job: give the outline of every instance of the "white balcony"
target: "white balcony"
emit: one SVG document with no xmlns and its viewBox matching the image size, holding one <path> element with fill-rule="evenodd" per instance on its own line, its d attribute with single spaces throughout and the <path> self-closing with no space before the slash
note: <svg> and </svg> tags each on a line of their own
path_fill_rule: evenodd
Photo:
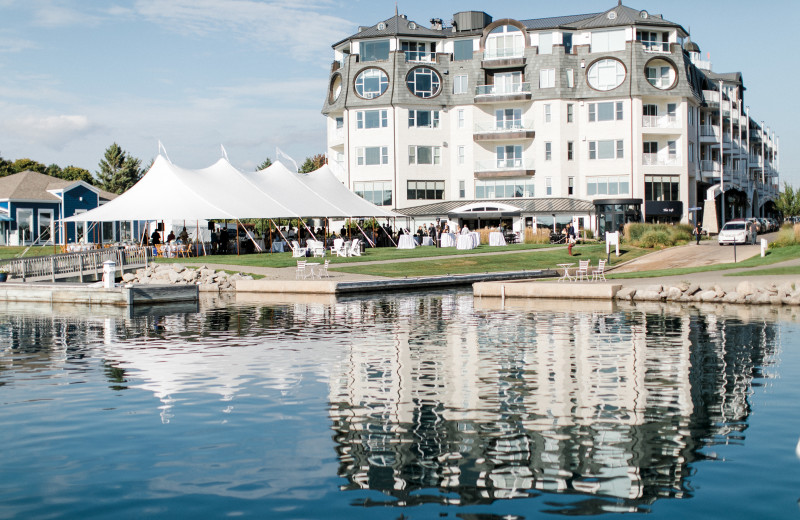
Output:
<svg viewBox="0 0 800 520">
<path fill-rule="evenodd" d="M 534 170 L 534 161 L 530 159 L 516 158 L 512 158 L 508 159 L 497 159 L 485 161 L 477 161 L 475 164 L 475 172 L 500 172 L 507 171 L 530 170 Z"/>
<path fill-rule="evenodd" d="M 646 166 L 680 166 L 680 159 L 677 155 L 673 155 L 657 153 L 642 153 L 642 164 Z"/>
<path fill-rule="evenodd" d="M 425 63 L 436 63 L 436 52 L 412 51 L 403 51 L 405 54 L 405 58 L 406 62 Z"/>
<path fill-rule="evenodd" d="M 518 131 L 533 131 L 533 124 L 531 121 L 513 120 L 507 120 L 505 121 L 495 121 L 487 123 L 476 123 L 474 129 L 474 133 L 502 133 Z"/>
<path fill-rule="evenodd" d="M 520 58 L 524 57 L 524 47 L 520 46 L 521 47 L 498 48 L 485 50 L 483 59 L 486 60 L 505 59 Z"/>
<path fill-rule="evenodd" d="M 670 53 L 670 42 L 641 41 L 640 42 L 643 46 L 645 52 L 650 53 L 660 53 L 658 54 Z"/>
<path fill-rule="evenodd" d="M 700 170 L 705 174 L 710 173 L 714 173 L 718 174 L 720 171 L 720 164 L 718 161 L 708 160 L 700 160 Z"/>
<path fill-rule="evenodd" d="M 491 85 L 481 85 L 476 87 L 476 96 L 498 96 L 520 94 L 531 94 L 531 84 L 526 82 L 527 83 L 503 83 Z"/>
<path fill-rule="evenodd" d="M 645 128 L 679 128 L 680 124 L 676 115 L 668 115 L 656 116 L 644 115 L 642 121 L 642 126 Z"/>
</svg>

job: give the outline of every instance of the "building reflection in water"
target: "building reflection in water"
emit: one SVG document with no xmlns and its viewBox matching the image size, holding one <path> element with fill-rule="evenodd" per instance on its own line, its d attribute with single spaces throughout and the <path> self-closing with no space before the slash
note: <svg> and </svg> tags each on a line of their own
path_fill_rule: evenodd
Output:
<svg viewBox="0 0 800 520">
<path fill-rule="evenodd" d="M 767 379 L 779 344 L 777 319 L 796 319 L 772 307 L 753 308 L 712 306 L 697 308 L 657 304 L 620 307 L 602 303 L 518 302 L 473 299 L 471 293 L 447 292 L 434 295 L 410 294 L 348 299 L 304 298 L 276 301 L 260 298 L 202 306 L 201 311 L 163 315 L 87 317 L 85 310 L 75 309 L 72 316 L 45 311 L 17 314 L 6 309 L 0 329 L 1 349 L 8 350 L 0 370 L 35 371 L 74 370 L 85 365 L 68 361 L 101 354 L 109 388 L 119 392 L 132 384 L 160 398 L 161 421 L 168 422 L 175 412 L 172 399 L 179 394 L 200 391 L 218 396 L 220 413 L 229 413 L 240 390 L 256 380 L 260 388 L 288 392 L 302 385 L 304 376 L 328 382 L 329 412 L 344 490 L 374 490 L 383 493 L 384 500 L 369 499 L 364 505 L 479 504 L 547 493 L 551 510 L 571 514 L 643 510 L 657 498 L 691 496 L 687 481 L 693 462 L 713 456 L 714 444 L 742 442 L 750 411 L 748 399 L 753 387 Z"/>
<path fill-rule="evenodd" d="M 740 442 L 747 424 L 751 387 L 775 352 L 777 327 L 766 319 L 745 320 L 678 307 L 674 315 L 665 308 L 590 311 L 594 305 L 583 303 L 560 311 L 545 303 L 537 309 L 509 309 L 495 301 L 474 301 L 469 294 L 394 300 L 382 342 L 353 341 L 331 390 L 331 415 L 340 464 L 339 474 L 350 482 L 345 488 L 378 490 L 388 495 L 384 502 L 369 501 L 365 505 L 410 505 L 422 503 L 477 504 L 544 493 L 584 495 L 552 506 L 558 511 L 584 514 L 611 511 L 637 511 L 661 497 L 684 497 L 692 494 L 686 483 L 693 462 L 708 456 L 709 445 Z M 376 319 L 387 310 L 375 302 Z"/>
</svg>

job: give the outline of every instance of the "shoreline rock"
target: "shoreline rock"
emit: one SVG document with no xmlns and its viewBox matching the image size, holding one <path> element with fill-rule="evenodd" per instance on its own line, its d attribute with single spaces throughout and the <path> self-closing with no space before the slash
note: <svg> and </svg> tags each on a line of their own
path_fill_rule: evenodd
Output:
<svg viewBox="0 0 800 520">
<path fill-rule="evenodd" d="M 126 273 L 122 278 L 122 283 L 139 284 L 143 285 L 152 284 L 199 285 L 199 292 L 214 292 L 235 291 L 236 280 L 253 280 L 252 276 L 239 273 L 230 274 L 224 271 L 218 271 L 203 265 L 198 268 L 188 268 L 178 263 L 171 264 L 154 264 L 133 273 Z"/>
<path fill-rule="evenodd" d="M 745 304 L 768 305 L 800 305 L 800 284 L 792 283 L 784 283 L 779 287 L 772 283 L 761 286 L 756 285 L 751 281 L 747 280 L 739 283 L 735 290 L 725 291 L 718 285 L 690 284 L 683 282 L 673 286 L 652 285 L 638 288 L 632 287 L 623 287 L 616 295 L 617 300 L 640 302 L 653 301 L 687 302 Z"/>
</svg>

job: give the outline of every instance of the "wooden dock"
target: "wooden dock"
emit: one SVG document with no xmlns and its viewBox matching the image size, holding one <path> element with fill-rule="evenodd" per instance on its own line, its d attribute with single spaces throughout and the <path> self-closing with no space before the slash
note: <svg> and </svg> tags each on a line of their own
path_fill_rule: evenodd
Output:
<svg viewBox="0 0 800 520">
<path fill-rule="evenodd" d="M 87 305 L 104 305 L 127 306 L 160 304 L 180 302 L 197 302 L 199 298 L 199 287 L 195 285 L 160 285 L 118 286 L 108 289 L 96 284 L 51 283 L 23 283 L 7 282 L 0 284 L 0 301 L 15 302 L 69 303 Z"/>
<path fill-rule="evenodd" d="M 99 280 L 103 277 L 103 263 L 110 260 L 115 262 L 116 275 L 119 279 L 124 273 L 147 267 L 148 258 L 151 254 L 150 248 L 144 247 L 132 247 L 127 249 L 111 248 L 61 254 L 20 258 L 9 260 L 1 263 L 11 278 L 25 282 L 51 281 L 49 282 L 64 281 L 81 282 Z"/>
</svg>

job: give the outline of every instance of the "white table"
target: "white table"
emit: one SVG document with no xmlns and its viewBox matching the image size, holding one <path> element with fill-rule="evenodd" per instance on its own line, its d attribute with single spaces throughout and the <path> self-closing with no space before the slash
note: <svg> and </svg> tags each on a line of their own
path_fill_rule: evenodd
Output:
<svg viewBox="0 0 800 520">
<path fill-rule="evenodd" d="M 287 242 L 281 241 L 273 241 L 271 247 L 271 252 L 276 253 L 276 252 L 281 253 L 285 251 L 286 243 Z"/>
<path fill-rule="evenodd" d="M 506 244 L 503 234 L 500 232 L 491 232 L 489 235 L 489 246 L 505 246 Z"/>
<path fill-rule="evenodd" d="M 472 236 L 473 240 L 473 247 L 475 248 L 479 246 L 481 242 L 480 235 L 480 233 L 474 231 L 469 233 Z"/>
<path fill-rule="evenodd" d="M 432 237 L 426 236 L 422 238 L 422 246 L 433 246 L 435 245 L 433 241 Z"/>
<path fill-rule="evenodd" d="M 412 235 L 403 234 L 399 238 L 397 249 L 413 249 L 417 246 L 414 240 Z"/>
<path fill-rule="evenodd" d="M 569 268 L 575 265 L 574 263 L 564 263 L 562 264 L 557 264 L 557 266 L 562 268 L 564 271 L 564 275 L 560 278 L 558 279 L 559 283 L 561 281 L 572 281 L 576 278 L 569 275 Z"/>
<path fill-rule="evenodd" d="M 463 250 L 472 249 L 476 247 L 474 237 L 470 234 L 464 234 L 462 235 L 458 235 L 456 245 L 456 249 Z"/>
<path fill-rule="evenodd" d="M 456 244 L 455 234 L 451 233 L 443 233 L 440 237 L 440 247 L 454 247 Z"/>
</svg>

